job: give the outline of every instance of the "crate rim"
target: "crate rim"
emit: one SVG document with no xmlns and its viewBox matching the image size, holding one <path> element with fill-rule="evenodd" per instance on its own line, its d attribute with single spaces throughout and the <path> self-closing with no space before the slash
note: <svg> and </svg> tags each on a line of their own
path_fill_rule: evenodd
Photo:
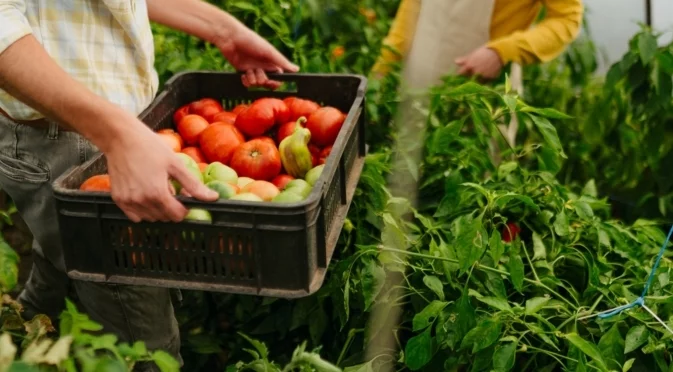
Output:
<svg viewBox="0 0 673 372">
<path fill-rule="evenodd" d="M 201 208 L 226 205 L 227 206 L 249 208 L 250 212 L 255 213 L 267 209 L 282 210 L 288 212 L 294 211 L 299 212 L 316 208 L 321 202 L 327 178 L 335 173 L 339 167 L 333 160 L 337 153 L 331 152 L 320 177 L 312 187 L 309 195 L 301 201 L 290 203 L 280 203 L 243 201 L 226 199 L 221 199 L 211 202 L 202 201 L 176 194 L 176 199 L 188 208 Z M 346 129 L 356 130 L 356 125 L 346 125 L 347 122 L 351 122 L 358 119 L 364 109 L 362 102 L 365 98 L 368 79 L 364 75 L 343 73 L 266 73 L 270 79 L 286 81 L 296 78 L 316 77 L 337 78 L 353 78 L 360 81 L 357 90 L 355 98 L 350 107 L 333 148 L 338 148 L 342 154 L 345 147 L 346 136 L 342 135 Z M 88 197 L 95 198 L 97 203 L 102 203 L 110 205 L 116 204 L 109 193 L 103 192 L 84 192 L 77 189 L 69 189 L 62 186 L 63 181 L 79 170 L 87 168 L 99 159 L 105 155 L 100 152 L 98 154 L 79 166 L 71 167 L 53 181 L 52 186 L 55 197 L 64 201 L 82 201 L 79 197 Z M 213 70 L 185 70 L 175 74 L 165 82 L 161 90 L 147 107 L 137 116 L 142 122 L 146 117 L 166 95 L 171 92 L 176 81 L 190 75 L 237 75 L 242 76 L 243 72 L 229 72 Z M 285 92 L 289 95 L 293 95 L 293 92 Z"/>
</svg>

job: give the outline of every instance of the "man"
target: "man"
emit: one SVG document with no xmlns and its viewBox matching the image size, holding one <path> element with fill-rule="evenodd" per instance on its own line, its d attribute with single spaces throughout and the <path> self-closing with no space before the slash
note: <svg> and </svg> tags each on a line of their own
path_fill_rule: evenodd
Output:
<svg viewBox="0 0 673 372">
<path fill-rule="evenodd" d="M 511 62 L 521 65 L 552 60 L 560 54 L 578 35 L 582 21 L 583 9 L 581 0 L 402 0 L 395 19 L 384 44 L 396 50 L 406 59 L 404 77 L 405 81 L 415 88 L 425 88 L 439 82 L 440 77 L 452 73 L 470 76 L 477 75 L 485 79 L 494 79 L 499 76 L 504 65 Z M 398 60 L 398 55 L 388 50 L 384 50 L 372 71 L 379 76 L 389 71 L 387 64 Z M 544 4 L 545 13 L 543 20 L 530 29 Z"/>
<path fill-rule="evenodd" d="M 216 45 L 236 69 L 246 72 L 243 77 L 243 84 L 277 87 L 279 82 L 269 80 L 264 71 L 297 71 L 298 67 L 291 63 L 267 42 L 224 11 L 201 0 L 0 0 L 0 181 L 0 187 L 10 195 L 35 237 L 34 262 L 30 277 L 19 298 L 25 309 L 25 319 L 44 312 L 54 320 L 63 307 L 68 288 L 72 285 L 85 311 L 107 331 L 116 333 L 122 341 L 144 340 L 150 349 L 164 349 L 179 359 L 179 333 L 168 289 L 124 286 L 69 281 L 65 273 L 51 185 L 52 181 L 72 166 L 79 165 L 100 149 L 106 156 L 112 187 L 112 197 L 132 221 L 182 221 L 188 210 L 170 193 L 169 176 L 177 179 L 191 195 L 202 200 L 215 200 L 218 195 L 196 181 L 163 141 L 136 117 L 150 103 L 157 92 L 158 81 L 154 66 L 154 54 L 150 20 L 186 32 Z"/>
</svg>

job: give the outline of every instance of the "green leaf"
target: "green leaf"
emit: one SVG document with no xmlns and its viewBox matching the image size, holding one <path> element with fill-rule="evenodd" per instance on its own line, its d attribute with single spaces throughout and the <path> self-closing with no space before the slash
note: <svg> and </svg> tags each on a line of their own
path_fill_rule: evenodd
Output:
<svg viewBox="0 0 673 372">
<path fill-rule="evenodd" d="M 439 301 L 434 300 L 429 304 L 420 312 L 415 315 L 413 319 L 413 331 L 418 331 L 424 329 L 433 323 L 440 313 L 448 304 L 447 302 Z"/>
<path fill-rule="evenodd" d="M 490 254 L 494 262 L 497 264 L 504 253 L 505 248 L 500 232 L 496 229 L 494 229 L 491 235 L 489 242 Z"/>
<path fill-rule="evenodd" d="M 524 274 L 524 267 L 522 259 L 520 255 L 516 254 L 511 254 L 509 258 L 508 268 L 510 275 L 510 279 L 513 285 L 517 291 L 521 292 L 523 288 Z"/>
<path fill-rule="evenodd" d="M 172 372 L 180 370 L 180 365 L 178 361 L 172 356 L 168 353 L 162 350 L 158 350 L 153 352 L 152 353 L 152 359 L 156 364 L 162 372 Z"/>
<path fill-rule="evenodd" d="M 524 195 L 520 195 L 513 193 L 509 193 L 504 195 L 500 196 L 496 199 L 495 204 L 498 208 L 504 208 L 510 200 L 515 200 L 521 202 L 539 213 L 540 209 L 539 206 L 534 202 L 532 198 Z"/>
<path fill-rule="evenodd" d="M 427 364 L 431 360 L 434 353 L 431 334 L 431 329 L 429 326 L 424 332 L 409 339 L 405 347 L 404 353 L 405 357 L 405 363 L 410 370 L 418 370 Z"/>
<path fill-rule="evenodd" d="M 564 210 L 563 210 L 557 214 L 553 224 L 554 230 L 558 236 L 566 236 L 570 233 L 569 227 L 568 220 Z"/>
<path fill-rule="evenodd" d="M 496 348 L 495 352 L 493 356 L 493 367 L 496 372 L 505 372 L 509 371 L 513 368 L 515 363 L 516 350 L 517 342 L 509 342 Z"/>
<path fill-rule="evenodd" d="M 634 358 L 627 360 L 624 364 L 622 368 L 622 372 L 626 372 L 630 371 L 636 359 Z"/>
<path fill-rule="evenodd" d="M 548 119 L 534 115 L 529 115 L 538 130 L 542 136 L 546 144 L 550 146 L 554 150 L 563 158 L 568 158 L 564 151 L 559 137 L 557 132 L 554 126 L 550 123 Z"/>
<path fill-rule="evenodd" d="M 451 122 L 445 126 L 440 128 L 434 133 L 431 147 L 432 153 L 441 154 L 446 154 L 451 152 L 450 144 L 457 139 L 462 129 L 464 124 L 464 120 L 456 120 Z"/>
<path fill-rule="evenodd" d="M 582 191 L 582 195 L 585 195 L 590 196 L 596 198 L 598 194 L 596 186 L 595 181 L 594 179 L 590 179 L 585 185 Z"/>
<path fill-rule="evenodd" d="M 530 299 L 526 301 L 525 306 L 525 314 L 528 315 L 532 315 L 536 313 L 543 308 L 546 303 L 550 301 L 550 297 L 536 297 Z"/>
<path fill-rule="evenodd" d="M 638 43 L 638 47 L 641 60 L 644 65 L 648 65 L 654 58 L 658 49 L 657 40 L 655 36 L 649 33 L 644 33 L 639 36 Z"/>
<path fill-rule="evenodd" d="M 512 309 L 507 300 L 499 298 L 493 297 L 477 297 L 477 301 L 478 300 L 496 309 L 503 311 L 512 312 Z"/>
<path fill-rule="evenodd" d="M 599 366 L 603 371 L 607 371 L 606 365 L 598 348 L 594 344 L 589 342 L 585 340 L 575 333 L 565 334 L 566 339 L 585 354 L 593 359 Z"/>
<path fill-rule="evenodd" d="M 465 271 L 475 263 L 481 256 L 484 250 L 484 242 L 485 238 L 482 234 L 482 223 L 481 216 L 474 218 L 470 216 L 461 216 L 455 223 L 454 235 L 456 236 L 455 247 L 457 256 L 461 270 Z"/>
<path fill-rule="evenodd" d="M 517 103 L 517 99 L 515 96 L 507 95 L 503 97 L 503 99 L 510 112 L 515 113 L 516 111 Z"/>
<path fill-rule="evenodd" d="M 549 119 L 571 119 L 572 117 L 553 108 L 536 108 L 528 106 L 521 110 L 523 112 L 531 112 Z"/>
<path fill-rule="evenodd" d="M 636 350 L 646 343 L 649 336 L 649 332 L 646 326 L 642 325 L 631 327 L 627 333 L 625 343 L 624 354 L 627 354 Z"/>
<path fill-rule="evenodd" d="M 623 353 L 625 344 L 618 328 L 618 323 L 609 328 L 611 329 L 601 337 L 598 344 L 602 356 L 606 363 L 607 368 L 611 370 L 619 370 L 624 362 L 624 353 Z"/>
<path fill-rule="evenodd" d="M 478 95 L 493 91 L 484 85 L 479 84 L 472 82 L 468 82 L 450 90 L 442 96 L 449 98 L 456 98 L 461 96 L 470 95 L 475 95 L 480 94 Z"/>
<path fill-rule="evenodd" d="M 6 293 L 12 290 L 16 286 L 18 278 L 18 269 L 19 257 L 15 250 L 10 247 L 4 240 L 0 240 L 0 293 Z"/>
<path fill-rule="evenodd" d="M 464 335 L 476 325 L 476 313 L 470 302 L 469 296 L 464 292 L 456 303 L 448 308 L 448 315 L 443 323 L 438 325 L 437 330 L 437 337 L 442 343 L 447 345 L 454 350 L 464 337 Z"/>
<path fill-rule="evenodd" d="M 591 219 L 594 215 L 593 210 L 589 204 L 585 202 L 581 201 L 576 201 L 575 206 L 576 212 L 579 217 L 583 219 Z"/>
<path fill-rule="evenodd" d="M 443 301 L 445 298 L 444 289 L 443 285 L 441 281 L 438 277 L 431 275 L 427 275 L 423 277 L 423 281 L 425 285 L 437 295 L 439 299 Z"/>
<path fill-rule="evenodd" d="M 365 311 L 369 310 L 373 302 L 379 294 L 385 283 L 386 274 L 384 269 L 380 266 L 376 260 L 370 260 L 363 268 L 360 276 L 362 288 L 362 294 L 364 298 L 365 307 Z"/>
<path fill-rule="evenodd" d="M 471 347 L 472 353 L 475 353 L 490 346 L 497 341 L 501 333 L 502 324 L 497 319 L 484 319 L 474 328 L 467 333 L 461 343 L 460 349 L 465 349 Z"/>
<path fill-rule="evenodd" d="M 542 259 L 546 259 L 546 248 L 542 239 L 539 234 L 536 233 L 538 232 L 533 232 L 532 237 L 533 243 L 534 255 L 532 260 L 534 261 Z"/>
</svg>

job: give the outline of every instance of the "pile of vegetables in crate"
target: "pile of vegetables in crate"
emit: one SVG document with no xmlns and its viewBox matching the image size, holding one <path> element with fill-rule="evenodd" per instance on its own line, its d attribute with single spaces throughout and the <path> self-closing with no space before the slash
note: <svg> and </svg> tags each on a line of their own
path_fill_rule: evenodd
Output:
<svg viewBox="0 0 673 372">
<path fill-rule="evenodd" d="M 293 300 L 187 291 L 176 313 L 180 324 L 185 371 L 228 370 L 371 372 L 380 370 L 445 371 L 670 371 L 673 367 L 671 335 L 646 312 L 638 308 L 609 319 L 590 318 L 598 312 L 634 301 L 640 293 L 664 237 L 660 226 L 666 221 L 631 218 L 629 223 L 615 218 L 607 196 L 614 190 L 627 195 L 634 189 L 649 191 L 657 183 L 656 198 L 662 212 L 670 209 L 665 164 L 654 160 L 659 150 L 670 148 L 664 125 L 669 122 L 670 90 L 665 75 L 671 76 L 671 46 L 652 47 L 652 33 L 646 30 L 635 36 L 624 59 L 613 66 L 607 84 L 590 76 L 586 69 L 594 55 L 582 55 L 576 42 L 561 59 L 544 66 L 527 68 L 526 97 L 517 97 L 503 84 L 490 87 L 450 78 L 429 92 L 431 103 L 420 122 L 406 123 L 405 127 L 427 131 L 420 164 L 390 146 L 404 134 L 393 132 L 391 123 L 401 110 L 397 73 L 369 82 L 367 106 L 369 154 L 323 288 L 310 297 Z M 339 17 L 327 17 L 319 1 L 303 7 L 297 36 L 293 33 L 297 2 L 264 2 L 260 5 L 237 2 L 218 3 L 292 56 L 304 71 L 367 73 L 399 2 L 333 2 Z M 149 353 L 141 345 L 118 344 L 114 337 L 89 335 L 97 327 L 70 305 L 62 317 L 59 349 L 41 343 L 52 326 L 48 319 L 21 320 L 16 303 L 5 295 L 0 314 L 0 367 L 13 363 L 21 366 L 86 364 L 91 372 L 101 365 L 129 366 L 140 360 L 154 359 L 168 371 L 175 361 L 160 353 Z M 328 143 L 316 143 L 308 112 L 301 115 L 307 119 L 268 120 L 274 130 L 247 134 L 236 122 L 242 111 L 223 113 L 216 103 L 204 98 L 193 113 L 189 105 L 175 116 L 199 115 L 194 126 L 225 133 L 243 144 L 258 140 L 277 149 L 282 171 L 272 177 L 252 177 L 231 159 L 210 159 L 197 133 L 175 121 L 175 129 L 160 134 L 205 182 L 222 181 L 225 196 L 252 183 L 248 178 L 273 184 L 276 176 L 309 182 L 310 177 L 294 175 L 284 166 L 279 136 L 307 127 L 314 145 L 328 153 Z M 184 69 L 221 69 L 223 62 L 216 48 L 156 26 L 157 67 L 163 80 Z M 671 325 L 673 304 L 670 255 L 667 251 L 646 300 L 659 317 Z M 16 254 L 0 243 L 0 286 L 5 293 L 15 284 Z M 418 184 L 419 197 L 415 204 L 386 187 L 392 171 Z M 510 149 L 501 138 L 496 125 L 508 122 L 513 114 L 519 118 L 518 146 Z M 500 145 L 502 162 L 494 162 L 487 150 L 495 137 Z M 312 170 L 326 159 L 308 141 Z M 110 349 L 115 357 L 94 358 L 92 352 Z M 655 144 L 644 154 L 638 153 L 640 142 Z M 278 196 L 284 184 L 278 181 Z"/>
<path fill-rule="evenodd" d="M 211 98 L 204 98 L 180 107 L 173 115 L 175 128 L 161 129 L 156 132 L 176 154 L 197 179 L 219 193 L 219 200 L 235 200 L 257 202 L 292 203 L 304 200 L 310 193 L 319 178 L 346 117 L 338 108 L 322 106 L 310 100 L 292 96 L 282 100 L 277 98 L 260 98 L 249 104 L 240 104 L 226 112 L 220 102 Z M 81 184 L 80 191 L 109 192 L 110 188 L 109 175 L 93 175 Z M 187 219 L 210 220 L 209 212 L 204 209 L 190 209 Z M 173 179 L 172 184 L 175 194 L 183 191 L 179 183 Z"/>
</svg>

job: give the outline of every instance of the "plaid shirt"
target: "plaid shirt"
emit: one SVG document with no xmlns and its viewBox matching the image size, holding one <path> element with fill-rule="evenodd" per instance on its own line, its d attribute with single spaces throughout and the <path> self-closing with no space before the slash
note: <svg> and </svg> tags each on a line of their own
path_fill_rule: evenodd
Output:
<svg viewBox="0 0 673 372">
<path fill-rule="evenodd" d="M 73 78 L 97 94 L 137 115 L 152 102 L 158 87 L 158 78 L 154 66 L 154 44 L 145 0 L 0 0 L 0 53 L 23 36 L 31 34 L 38 40 L 52 58 Z M 40 119 L 42 115 L 0 89 L 0 108 L 17 120 L 27 120 Z"/>
</svg>

